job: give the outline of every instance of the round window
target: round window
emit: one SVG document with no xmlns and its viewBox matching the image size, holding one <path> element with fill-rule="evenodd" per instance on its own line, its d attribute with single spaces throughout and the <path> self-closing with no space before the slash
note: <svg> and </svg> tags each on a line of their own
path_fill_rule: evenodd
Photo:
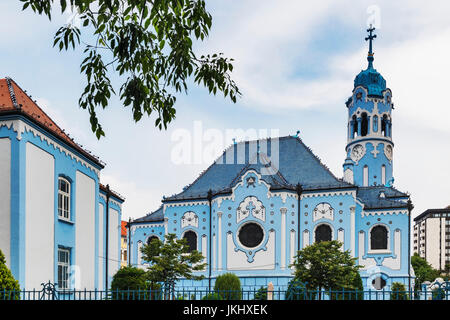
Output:
<svg viewBox="0 0 450 320">
<path fill-rule="evenodd" d="M 373 278 L 372 283 L 373 287 L 377 290 L 381 290 L 382 289 L 386 286 L 386 282 L 382 277 L 378 277 L 374 279 Z"/>
<path fill-rule="evenodd" d="M 261 226 L 256 223 L 247 223 L 240 228 L 238 235 L 239 240 L 243 246 L 250 248 L 254 248 L 261 244 L 263 240 L 264 236 L 264 232 Z"/>
</svg>

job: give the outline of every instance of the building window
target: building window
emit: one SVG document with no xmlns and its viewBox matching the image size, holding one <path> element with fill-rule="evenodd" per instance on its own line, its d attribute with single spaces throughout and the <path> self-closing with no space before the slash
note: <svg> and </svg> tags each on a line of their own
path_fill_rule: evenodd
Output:
<svg viewBox="0 0 450 320">
<path fill-rule="evenodd" d="M 373 117 L 373 132 L 377 132 L 378 130 L 378 116 L 376 115 L 374 116 Z"/>
<path fill-rule="evenodd" d="M 152 241 L 156 239 L 157 240 L 158 240 L 160 239 L 156 236 L 152 236 L 148 238 L 147 242 L 148 246 Z"/>
<path fill-rule="evenodd" d="M 381 167 L 381 182 L 384 186 L 386 183 L 386 167 L 387 166 L 383 165 Z"/>
<path fill-rule="evenodd" d="M 366 113 L 364 113 L 362 114 L 361 127 L 361 136 L 366 136 L 368 133 L 368 117 Z"/>
<path fill-rule="evenodd" d="M 378 277 L 374 279 L 373 278 L 372 283 L 373 287 L 377 290 L 382 290 L 386 285 L 386 279 L 385 281 L 382 277 Z"/>
<path fill-rule="evenodd" d="M 245 223 L 240 229 L 238 233 L 238 237 L 241 244 L 246 247 L 249 248 L 254 248 L 260 245 L 262 242 L 264 238 L 264 232 L 262 228 L 259 224 L 255 223 Z"/>
<path fill-rule="evenodd" d="M 70 220 L 70 183 L 67 179 L 60 177 L 58 180 L 58 216 L 63 219 L 68 220 Z"/>
<path fill-rule="evenodd" d="M 386 227 L 380 225 L 378 226 L 373 227 L 370 233 L 370 239 L 371 249 L 374 250 L 387 250 L 388 248 L 388 231 Z"/>
<path fill-rule="evenodd" d="M 363 168 L 363 186 L 368 186 L 369 184 L 369 169 L 367 165 L 366 164 Z"/>
<path fill-rule="evenodd" d="M 65 290 L 69 289 L 69 283 L 70 261 L 70 250 L 68 249 L 59 248 L 58 251 L 58 288 L 61 290 Z"/>
<path fill-rule="evenodd" d="M 330 241 L 332 240 L 332 232 L 331 227 L 325 224 L 318 225 L 315 231 L 315 242 Z"/>
<path fill-rule="evenodd" d="M 185 238 L 189 247 L 189 252 L 192 252 L 193 250 L 197 250 L 197 234 L 194 232 L 192 231 L 188 231 L 184 233 L 183 238 L 184 240 Z"/>
</svg>

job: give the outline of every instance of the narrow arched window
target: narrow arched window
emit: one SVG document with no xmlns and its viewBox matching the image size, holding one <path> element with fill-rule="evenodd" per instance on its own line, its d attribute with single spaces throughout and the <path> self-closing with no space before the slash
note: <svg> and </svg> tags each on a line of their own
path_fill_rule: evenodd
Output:
<svg viewBox="0 0 450 320">
<path fill-rule="evenodd" d="M 185 238 L 189 247 L 189 252 L 194 251 L 192 250 L 197 250 L 197 235 L 195 232 L 191 231 L 188 231 L 184 233 L 183 238 L 184 240 Z"/>
<path fill-rule="evenodd" d="M 59 177 L 58 182 L 58 214 L 59 218 L 66 220 L 70 220 L 70 203 L 71 193 L 70 182 L 66 179 L 62 177 Z"/>
<path fill-rule="evenodd" d="M 378 130 L 378 116 L 376 115 L 374 116 L 373 117 L 373 132 L 377 132 Z"/>
<path fill-rule="evenodd" d="M 160 239 L 156 236 L 152 236 L 148 238 L 147 242 L 148 246 L 152 241 L 156 239 L 157 240 L 158 240 Z"/>
<path fill-rule="evenodd" d="M 361 136 L 366 136 L 368 133 L 368 117 L 366 113 L 362 113 L 361 120 Z"/>
<path fill-rule="evenodd" d="M 332 240 L 332 232 L 331 227 L 325 224 L 318 225 L 315 231 L 315 242 L 330 241 Z"/>
<path fill-rule="evenodd" d="M 382 135 L 386 137 L 387 135 L 387 116 L 385 115 L 383 115 L 381 123 L 381 131 Z"/>
<path fill-rule="evenodd" d="M 352 124 L 353 128 L 352 133 L 352 138 L 355 138 L 355 135 L 359 134 L 358 133 L 358 122 L 356 116 L 357 115 L 353 115 L 352 120 Z"/>
<path fill-rule="evenodd" d="M 384 186 L 386 183 L 386 167 L 387 166 L 383 165 L 381 167 L 381 182 Z"/>
<path fill-rule="evenodd" d="M 380 225 L 378 226 L 373 227 L 370 233 L 371 250 L 387 250 L 388 248 L 388 231 L 386 227 Z"/>
<path fill-rule="evenodd" d="M 367 165 L 366 164 L 363 168 L 363 186 L 368 186 L 369 184 L 369 169 Z"/>
</svg>

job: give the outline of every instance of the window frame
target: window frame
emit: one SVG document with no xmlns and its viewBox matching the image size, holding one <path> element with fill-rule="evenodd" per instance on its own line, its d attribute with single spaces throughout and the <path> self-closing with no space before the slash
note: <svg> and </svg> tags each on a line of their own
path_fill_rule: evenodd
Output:
<svg viewBox="0 0 450 320">
<path fill-rule="evenodd" d="M 71 269 L 70 271 L 71 261 L 71 252 L 70 248 L 60 247 L 58 247 L 57 256 L 57 273 L 58 289 L 61 290 L 70 290 L 70 280 L 69 282 L 70 275 Z M 61 253 L 66 255 L 67 258 L 66 261 L 61 261 Z M 60 275 L 60 271 L 62 271 L 62 277 Z M 61 284 L 65 284 L 66 285 L 61 285 Z M 63 277 L 64 275 L 67 277 Z"/>
<path fill-rule="evenodd" d="M 58 219 L 71 222 L 72 210 L 71 211 L 72 203 L 72 186 L 71 181 L 67 178 L 63 176 L 58 176 L 57 195 L 57 203 Z M 67 186 L 68 191 L 61 190 L 61 181 L 63 181 Z M 61 201 L 59 200 L 61 196 Z M 66 202 L 67 199 L 67 204 Z"/>
<path fill-rule="evenodd" d="M 369 231 L 368 244 L 369 249 L 368 251 L 369 255 L 371 253 L 391 253 L 390 246 L 390 228 L 383 224 L 377 224 L 373 226 L 372 226 Z M 386 248 L 378 249 L 376 249 L 372 248 L 372 233 L 374 228 L 376 228 L 377 227 L 383 227 L 386 231 Z"/>
</svg>

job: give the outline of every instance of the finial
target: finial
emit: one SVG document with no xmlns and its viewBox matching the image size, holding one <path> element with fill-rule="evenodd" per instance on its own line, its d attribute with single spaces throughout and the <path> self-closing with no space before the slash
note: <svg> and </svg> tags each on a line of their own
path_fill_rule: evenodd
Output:
<svg viewBox="0 0 450 320">
<path fill-rule="evenodd" d="M 296 134 L 293 136 L 296 138 L 298 138 L 300 133 L 300 130 L 297 130 Z"/>
<path fill-rule="evenodd" d="M 369 40 L 369 49 L 368 56 L 367 61 L 368 59 L 369 64 L 368 68 L 373 68 L 373 62 L 374 58 L 373 56 L 374 54 L 372 48 L 372 42 L 377 36 L 373 34 L 373 32 L 375 29 L 371 24 L 369 28 L 368 30 L 367 28 L 367 32 L 369 32 L 369 36 L 365 38 L 366 41 Z"/>
</svg>

